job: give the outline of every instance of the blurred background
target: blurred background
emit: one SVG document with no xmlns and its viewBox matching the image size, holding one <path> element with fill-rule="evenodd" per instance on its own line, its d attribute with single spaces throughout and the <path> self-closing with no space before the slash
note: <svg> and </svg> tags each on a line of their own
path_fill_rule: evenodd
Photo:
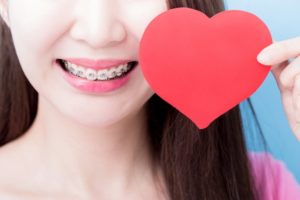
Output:
<svg viewBox="0 0 300 200">
<path fill-rule="evenodd" d="M 285 162 L 287 167 L 295 176 L 298 182 L 300 183 L 300 141 L 297 141 L 289 126 L 282 106 L 280 94 L 273 76 L 270 73 L 265 82 L 251 98 L 264 136 L 267 142 L 266 150 L 273 154 L 274 157 Z M 270 29 L 273 37 L 273 40 L 278 41 L 300 36 L 300 13 L 299 15 L 300 4 L 300 0 L 250 0 L 225 0 L 226 9 L 233 10 L 244 10 L 253 13 L 262 19 Z M 254 151 L 261 151 L 265 150 L 264 145 L 259 142 L 259 131 L 249 123 L 249 119 L 251 116 L 248 111 L 246 101 L 241 104 L 245 123 L 246 135 L 249 150 Z"/>
</svg>

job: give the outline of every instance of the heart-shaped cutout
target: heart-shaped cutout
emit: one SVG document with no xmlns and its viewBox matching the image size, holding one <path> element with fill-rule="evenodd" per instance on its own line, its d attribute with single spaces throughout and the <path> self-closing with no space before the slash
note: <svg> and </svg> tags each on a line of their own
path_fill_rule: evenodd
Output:
<svg viewBox="0 0 300 200">
<path fill-rule="evenodd" d="M 200 129 L 205 128 L 214 120 L 247 98 L 256 91 L 263 82 L 270 70 L 270 66 L 263 66 L 258 62 L 256 58 L 258 54 L 263 48 L 272 43 L 272 38 L 270 32 L 265 24 L 256 16 L 250 13 L 242 11 L 224 11 L 210 18 L 200 11 L 188 8 L 176 8 L 167 11 L 156 17 L 147 27 L 141 40 L 139 54 L 140 63 L 146 80 L 155 92 L 163 99 L 169 103 L 193 121 Z"/>
</svg>

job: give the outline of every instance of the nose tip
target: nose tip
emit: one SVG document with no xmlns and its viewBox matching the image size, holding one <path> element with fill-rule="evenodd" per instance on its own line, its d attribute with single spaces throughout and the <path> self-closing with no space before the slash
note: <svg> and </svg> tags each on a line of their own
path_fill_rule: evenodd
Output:
<svg viewBox="0 0 300 200">
<path fill-rule="evenodd" d="M 85 41 L 87 43 L 92 47 L 104 47 L 108 46 L 115 45 L 123 41 L 126 37 L 126 32 L 124 27 L 120 24 L 111 24 L 106 26 L 102 24 L 96 24 L 89 26 L 86 24 L 82 26 L 77 26 L 77 28 L 73 28 L 71 32 L 72 37 L 77 40 Z M 98 23 L 96 19 L 94 23 Z"/>
<path fill-rule="evenodd" d="M 118 18 L 113 11 L 109 11 L 109 8 L 105 8 L 103 6 L 99 9 L 91 8 L 84 10 L 76 18 L 70 31 L 70 34 L 73 39 L 83 41 L 87 43 L 92 47 L 96 48 L 101 47 L 105 47 L 118 44 L 125 40 L 127 36 L 126 28 L 125 28 L 123 23 Z"/>
</svg>

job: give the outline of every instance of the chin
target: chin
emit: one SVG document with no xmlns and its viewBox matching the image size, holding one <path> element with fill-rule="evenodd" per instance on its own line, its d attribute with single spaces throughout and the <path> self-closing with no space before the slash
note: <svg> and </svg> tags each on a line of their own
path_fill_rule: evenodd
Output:
<svg viewBox="0 0 300 200">
<path fill-rule="evenodd" d="M 100 111 L 94 112 L 97 110 L 82 110 L 79 112 L 74 112 L 74 109 L 73 112 L 64 115 L 69 118 L 75 123 L 80 124 L 83 126 L 93 128 L 101 128 L 108 127 L 117 123 L 124 119 L 129 115 L 125 113 L 127 112 L 104 111 Z"/>
</svg>

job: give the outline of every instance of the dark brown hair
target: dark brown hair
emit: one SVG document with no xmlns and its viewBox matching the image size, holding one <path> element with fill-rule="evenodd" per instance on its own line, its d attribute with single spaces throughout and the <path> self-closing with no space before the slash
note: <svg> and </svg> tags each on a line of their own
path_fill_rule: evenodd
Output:
<svg viewBox="0 0 300 200">
<path fill-rule="evenodd" d="M 209 127 L 203 130 L 199 130 L 191 121 L 171 106 L 156 95 L 154 95 L 146 104 L 148 113 L 149 135 L 155 157 L 162 167 L 166 181 L 168 191 L 172 200 L 254 200 L 255 196 L 243 133 L 242 124 L 239 106 L 237 106 L 226 113 L 213 122 Z M 23 134 L 32 124 L 37 112 L 37 104 L 38 94 L 30 84 L 26 78 L 22 70 L 16 54 L 9 29 L 1 20 L 0 73 L 0 146 L 5 144 L 15 139 Z M 223 10 L 224 6 L 222 0 L 168 0 L 169 8 L 182 7 L 189 7 L 205 12 L 209 17 Z"/>
</svg>

